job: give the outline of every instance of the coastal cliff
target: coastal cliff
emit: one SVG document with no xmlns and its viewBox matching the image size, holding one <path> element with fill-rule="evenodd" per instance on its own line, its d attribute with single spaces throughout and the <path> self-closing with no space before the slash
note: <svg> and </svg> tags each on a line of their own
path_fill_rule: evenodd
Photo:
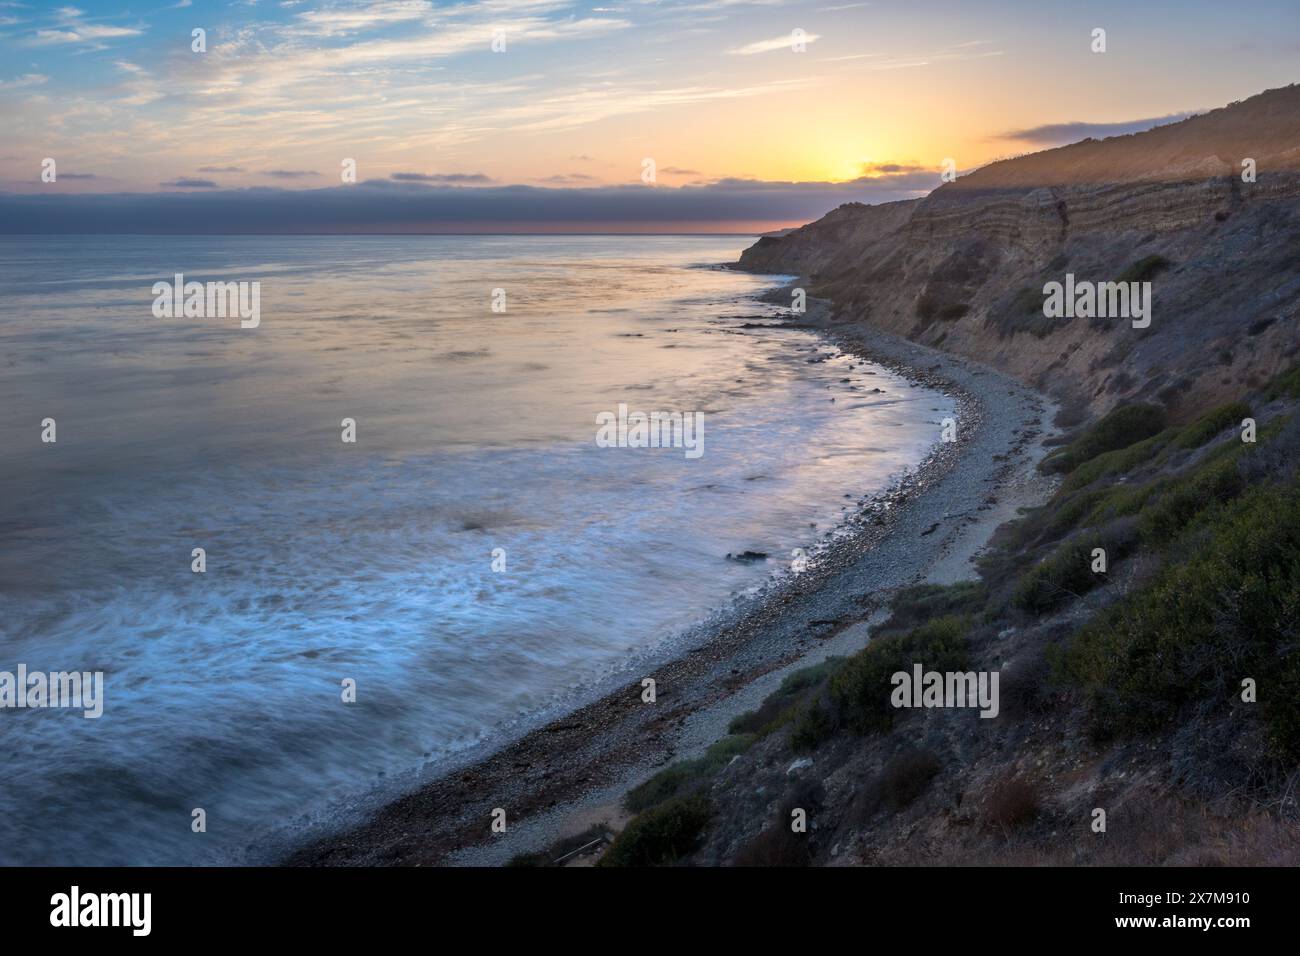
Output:
<svg viewBox="0 0 1300 956">
<path fill-rule="evenodd" d="M 809 294 L 831 300 L 836 333 L 869 343 L 883 332 L 978 360 L 1062 400 L 1061 428 L 1036 470 L 1054 483 L 1041 506 L 1016 509 L 963 580 L 931 573 L 889 593 L 862 593 L 863 608 L 885 604 L 884 614 L 837 619 L 835 628 L 870 630 L 860 650 L 795 672 L 703 755 L 671 765 L 629 792 L 622 805 L 635 815 L 600 856 L 599 865 L 1296 865 L 1300 860 L 1300 661 L 1294 628 L 1300 580 L 1300 88 L 1291 85 L 1168 127 L 994 163 L 917 200 L 873 206 L 848 204 L 786 235 L 763 237 L 741 257 L 744 270 L 798 275 Z M 1045 284 L 1151 282 L 1151 322 L 1045 315 Z M 993 690 L 978 711 L 968 696 L 918 703 L 922 674 L 988 681 Z M 951 506 L 929 530 L 965 517 Z M 1008 492 L 1005 479 L 994 488 L 986 507 Z"/>
<path fill-rule="evenodd" d="M 1293 85 L 1145 133 L 1084 142 L 992 164 L 944 185 L 923 199 L 877 205 L 847 204 L 784 236 L 762 238 L 741 255 L 739 269 L 800 275 L 813 295 L 832 299 L 838 317 L 985 362 L 1092 415 L 1130 400 L 1157 401 L 1180 421 L 1276 376 L 1300 346 L 1300 86 Z M 1043 315 L 1044 285 L 1069 275 L 1088 282 L 1151 281 L 1152 323 L 1141 330 L 1120 319 L 1049 318 Z"/>
</svg>

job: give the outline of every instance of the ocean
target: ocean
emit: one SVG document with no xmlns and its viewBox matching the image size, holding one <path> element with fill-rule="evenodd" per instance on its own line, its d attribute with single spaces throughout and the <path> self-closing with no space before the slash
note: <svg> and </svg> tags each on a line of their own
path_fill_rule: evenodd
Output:
<svg viewBox="0 0 1300 956">
<path fill-rule="evenodd" d="M 812 558 L 857 500 L 884 489 L 926 455 L 953 401 L 840 351 L 806 331 L 772 327 L 786 310 L 755 298 L 781 281 L 723 269 L 751 240 L 740 237 L 86 237 L 0 237 L 0 672 L 103 671 L 102 717 L 67 708 L 0 708 L 0 864 L 188 864 L 266 860 L 293 829 L 414 783 L 476 746 L 516 735 L 679 646 L 700 622 Z M 259 282 L 261 318 L 156 316 L 154 284 L 184 280 Z M 703 422 L 696 449 L 597 442 L 599 423 L 624 407 Z"/>
</svg>

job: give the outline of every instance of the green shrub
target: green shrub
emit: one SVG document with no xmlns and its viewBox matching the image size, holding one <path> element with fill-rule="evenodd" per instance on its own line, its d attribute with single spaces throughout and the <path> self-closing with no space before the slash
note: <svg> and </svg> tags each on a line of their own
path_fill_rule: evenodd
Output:
<svg viewBox="0 0 1300 956">
<path fill-rule="evenodd" d="M 1237 401 L 1222 405 L 1208 412 L 1187 426 L 1180 432 L 1175 440 L 1176 446 L 1187 449 L 1199 448 L 1228 428 L 1238 426 L 1242 420 L 1251 414 L 1250 406 L 1244 402 Z"/>
<path fill-rule="evenodd" d="M 1150 584 L 1136 591 L 1085 626 L 1056 661 L 1058 674 L 1088 692 L 1095 728 L 1105 734 L 1170 725 L 1185 708 L 1217 701 L 1225 709 L 1238 699 L 1243 678 L 1253 677 L 1259 685 L 1259 712 L 1266 721 L 1276 757 L 1290 761 L 1300 759 L 1300 654 L 1297 650 L 1297 623 L 1300 619 L 1300 485 L 1258 486 L 1234 501 L 1211 505 L 1180 535 L 1186 559 L 1165 567 Z"/>
<path fill-rule="evenodd" d="M 794 720 L 798 715 L 801 702 L 816 693 L 843 663 L 843 657 L 831 657 L 818 664 L 797 671 L 787 676 L 776 691 L 767 697 L 757 710 L 744 713 L 731 721 L 728 729 L 730 734 L 752 734 L 759 738 L 765 737 Z"/>
<path fill-rule="evenodd" d="M 791 747 L 796 751 L 809 751 L 815 749 L 832 735 L 836 727 L 833 717 L 821 700 L 814 698 L 798 711 L 793 723 L 790 738 Z"/>
<path fill-rule="evenodd" d="M 599 823 L 578 834 L 565 838 L 544 851 L 514 856 L 506 865 L 510 867 L 554 867 L 564 865 L 566 860 L 571 859 L 579 849 L 587 848 L 585 852 L 594 852 L 596 848 L 592 844 L 609 839 L 613 832 L 606 823 Z"/>
<path fill-rule="evenodd" d="M 1084 525 L 1100 524 L 1113 519 L 1138 514 L 1152 498 L 1169 485 L 1168 479 L 1158 479 L 1145 483 L 1126 483 L 1113 485 L 1104 492 L 1084 521 Z"/>
<path fill-rule="evenodd" d="M 916 303 L 916 314 L 919 319 L 927 323 L 936 318 L 946 321 L 954 321 L 963 317 L 969 312 L 970 306 L 965 303 L 944 303 L 927 291 L 919 296 Z"/>
<path fill-rule="evenodd" d="M 711 779 L 717 772 L 730 763 L 734 756 L 744 753 L 759 738 L 754 734 L 733 734 L 713 744 L 702 757 L 674 763 L 641 784 L 631 789 L 624 798 L 625 807 L 634 813 L 643 811 L 697 787 Z"/>
<path fill-rule="evenodd" d="M 1034 539 L 1040 541 L 1053 541 L 1079 526 L 1080 522 L 1095 511 L 1097 507 L 1110 493 L 1107 488 L 1085 490 L 1074 494 L 1063 491 L 1039 512 L 1040 517 L 1038 522 L 1040 534 Z"/>
<path fill-rule="evenodd" d="M 955 615 L 959 616 L 973 613 L 984 605 L 986 598 L 985 587 L 979 581 L 961 581 L 950 585 L 922 584 L 899 589 L 891 599 L 889 605 L 890 617 L 876 634 L 904 632 L 935 618 Z"/>
<path fill-rule="evenodd" d="M 1114 281 L 1121 282 L 1139 282 L 1148 281 L 1171 266 L 1170 261 L 1161 255 L 1150 255 L 1127 267 Z"/>
<path fill-rule="evenodd" d="M 1158 453 L 1165 449 L 1169 441 L 1177 434 L 1176 430 L 1167 429 L 1157 434 L 1122 448 L 1102 453 L 1073 469 L 1062 483 L 1061 492 L 1080 490 L 1104 477 L 1120 474 L 1126 474 L 1157 457 Z"/>
<path fill-rule="evenodd" d="M 922 663 L 927 670 L 956 671 L 965 670 L 967 620 L 953 616 L 936 618 L 905 634 L 876 638 L 866 648 L 849 658 L 841 670 L 830 680 L 829 698 L 833 723 L 859 733 L 885 730 L 892 726 L 896 712 L 890 701 L 892 674 L 901 671 L 910 671 L 915 663 Z"/>
<path fill-rule="evenodd" d="M 1054 451 L 1043 460 L 1040 468 L 1047 473 L 1063 473 L 1073 471 L 1084 463 L 1103 453 L 1125 448 L 1159 433 L 1163 428 L 1165 413 L 1158 405 L 1134 404 L 1116 407 L 1068 445 Z"/>
<path fill-rule="evenodd" d="M 695 849 L 708 826 L 711 815 L 711 805 L 705 797 L 695 796 L 670 800 L 635 817 L 614 840 L 596 865 L 611 867 L 636 867 L 668 865 Z"/>
<path fill-rule="evenodd" d="M 827 678 L 834 673 L 843 662 L 843 657 L 830 657 L 823 661 L 796 671 L 786 676 L 777 691 L 777 695 L 788 697 L 796 695 L 824 683 Z"/>
<path fill-rule="evenodd" d="M 1023 563 L 1021 552 L 1039 546 L 1056 542 L 1076 529 L 1093 524 L 1100 509 L 1120 486 L 1067 490 L 1063 486 L 1047 504 L 1033 509 L 1020 519 L 999 530 L 995 550 L 978 561 L 989 571 L 985 576 L 986 584 L 995 577 L 994 568 L 999 565 L 1010 565 L 1016 573 Z"/>
<path fill-rule="evenodd" d="M 1196 516 L 1211 506 L 1234 498 L 1244 490 L 1245 482 L 1236 463 L 1241 450 L 1235 447 L 1234 454 L 1218 460 L 1213 460 L 1190 475 L 1164 484 L 1154 505 L 1145 509 L 1139 519 L 1139 527 L 1142 538 L 1149 545 L 1157 546 L 1176 538 Z"/>
<path fill-rule="evenodd" d="M 1023 287 L 1016 292 L 1009 305 L 1008 311 L 1024 315 L 1037 315 L 1041 316 L 1045 297 L 1040 286 Z"/>
<path fill-rule="evenodd" d="M 1269 402 L 1283 397 L 1300 398 L 1300 364 L 1296 364 L 1274 378 L 1265 389 L 1265 395 Z"/>
<path fill-rule="evenodd" d="M 1117 535 L 1086 534 L 1061 545 L 1044 560 L 1031 568 L 1021 579 L 1012 598 L 1013 605 L 1031 614 L 1043 614 L 1054 610 L 1071 599 L 1082 595 L 1107 580 L 1106 574 L 1092 571 L 1093 550 L 1100 547 L 1106 550 L 1108 565 L 1125 556 L 1131 549 L 1130 539 Z"/>
</svg>

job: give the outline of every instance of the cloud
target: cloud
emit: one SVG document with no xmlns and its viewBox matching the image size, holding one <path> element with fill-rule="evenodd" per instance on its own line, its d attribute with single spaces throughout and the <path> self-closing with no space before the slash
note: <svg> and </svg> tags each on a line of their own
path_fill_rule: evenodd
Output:
<svg viewBox="0 0 1300 956">
<path fill-rule="evenodd" d="M 596 18 L 561 0 L 503 0 L 435 6 L 436 26 L 423 21 L 398 22 L 340 40 L 321 38 L 299 16 L 299 11 L 372 10 L 377 4 L 325 1 L 285 10 L 264 11 L 279 19 L 254 19 L 224 31 L 211 24 L 208 54 L 190 57 L 183 43 L 176 54 L 146 59 L 143 52 L 120 56 L 116 77 L 43 104 L 24 106 L 28 126 L 77 137 L 79 144 L 119 156 L 125 148 L 174 157 L 172 168 L 195 169 L 214 153 L 239 154 L 252 172 L 272 163 L 311 169 L 326 156 L 378 155 L 385 177 L 390 169 L 417 169 L 440 151 L 488 140 L 499 142 L 504 134 L 553 134 L 627 115 L 668 112 L 696 103 L 791 93 L 824 81 L 817 77 L 779 78 L 758 76 L 729 84 L 710 72 L 699 78 L 612 68 L 587 75 L 564 68 L 551 75 L 494 69 L 497 62 L 519 63 L 521 50 L 534 57 L 549 43 L 579 44 L 632 29 L 631 19 Z M 488 56 L 492 25 L 499 22 L 506 31 L 512 53 L 504 58 Z M 159 172 L 126 175 L 134 188 L 152 188 Z M 475 82 L 449 67 L 446 57 L 466 57 Z M 555 147 L 560 158 L 589 147 L 574 142 Z M 574 159 L 605 171 L 605 159 Z M 519 176 L 546 175 L 556 169 L 543 167 Z M 380 14 L 415 10 L 381 5 Z M 220 149 L 205 150 L 202 143 L 220 141 Z M 66 79 L 50 70 L 51 85 Z"/>
<path fill-rule="evenodd" d="M 57 28 L 38 29 L 26 42 L 28 46 L 46 46 L 64 44 L 89 44 L 92 49 L 102 49 L 103 45 L 98 41 L 143 35 L 143 29 L 89 23 L 84 20 L 85 12 L 75 7 L 66 6 L 56 9 Z"/>
<path fill-rule="evenodd" d="M 208 173 L 239 173 L 244 171 L 243 167 L 233 166 L 227 166 L 223 167 L 217 166 L 203 166 L 198 169 L 199 172 Z"/>
<path fill-rule="evenodd" d="M 734 87 L 685 86 L 668 88 L 646 89 L 612 86 L 602 89 L 583 89 L 573 92 L 556 93 L 535 101 L 503 106 L 491 113 L 490 121 L 508 126 L 517 131 L 550 131 L 574 128 L 617 116 L 668 109 L 681 105 L 719 100 L 746 98 L 809 88 L 821 82 L 816 77 L 773 80 L 750 86 Z"/>
<path fill-rule="evenodd" d="M 537 179 L 537 182 L 553 185 L 576 185 L 588 182 L 595 182 L 598 177 L 582 173 L 570 173 L 566 174 L 557 174 Z"/>
<path fill-rule="evenodd" d="M 811 44 L 820 38 L 820 34 L 806 33 L 797 36 L 794 32 L 765 40 L 758 41 L 727 51 L 732 55 L 752 55 L 782 50 L 792 50 L 796 42 L 801 41 L 806 44 Z"/>
<path fill-rule="evenodd" d="M 297 170 L 287 170 L 276 169 L 266 171 L 264 175 L 281 179 L 297 179 L 313 177 L 319 177 L 321 174 L 315 171 Z"/>
<path fill-rule="evenodd" d="M 119 87 L 126 94 L 120 98 L 120 102 L 127 105 L 145 105 L 162 98 L 164 94 L 158 86 L 149 72 L 139 65 L 128 61 L 118 60 L 114 65 L 129 76 Z"/>
<path fill-rule="evenodd" d="M 0 82 L 0 90 L 30 88 L 30 87 L 42 85 L 48 82 L 49 77 L 43 74 L 29 73 L 17 77 L 11 80 Z"/>
<path fill-rule="evenodd" d="M 870 71 L 885 71 L 926 67 L 940 63 L 975 60 L 1003 56 L 1002 50 L 980 50 L 991 42 L 986 40 L 973 40 L 948 45 L 938 49 L 926 52 L 892 54 L 876 53 L 864 53 L 828 58 L 823 62 L 836 62 L 856 60 L 868 60 L 872 62 L 862 64 L 862 69 Z"/>
<path fill-rule="evenodd" d="M 80 18 L 82 12 L 73 8 L 63 8 L 60 12 L 65 18 L 61 29 L 43 29 L 37 30 L 34 38 L 28 41 L 30 45 L 42 46 L 69 43 L 89 43 L 107 39 L 115 39 L 143 35 L 141 29 L 84 23 Z"/>
<path fill-rule="evenodd" d="M 465 187 L 376 180 L 359 185 L 303 190 L 261 188 L 180 193 L 50 194 L 0 194 L 0 233 L 137 233 L 270 234 L 369 232 L 544 231 L 567 229 L 625 231 L 629 223 L 638 229 L 674 231 L 692 223 L 705 225 L 806 222 L 845 202 L 880 202 L 917 197 L 938 184 L 937 174 L 926 173 L 846 182 L 778 182 L 738 179 L 678 187 L 636 185 L 566 188 L 518 185 Z M 188 188 L 214 188 L 210 181 L 180 179 L 164 185 Z"/>
<path fill-rule="evenodd" d="M 732 7 L 741 6 L 772 6 L 781 4 L 787 0 L 701 0 L 701 2 L 679 6 L 675 10 L 696 12 L 703 11 L 722 11 Z"/>
<path fill-rule="evenodd" d="M 1004 132 L 997 138 L 1014 140 L 1039 145 L 1060 145 L 1074 142 L 1091 137 L 1099 139 L 1111 136 L 1126 135 L 1145 131 L 1157 126 L 1178 122 L 1198 114 L 1197 110 L 1158 117 L 1111 123 L 1072 122 L 1042 125 L 1024 129 Z"/>
<path fill-rule="evenodd" d="M 686 176 L 700 176 L 704 174 L 696 170 L 683 168 L 672 166 L 667 166 L 659 169 L 659 172 L 666 173 L 671 175 Z"/>
<path fill-rule="evenodd" d="M 97 175 L 93 173 L 72 173 L 64 172 L 58 174 L 59 178 L 75 180 L 93 180 L 97 178 Z"/>
<path fill-rule="evenodd" d="M 208 179 L 188 178 L 183 177 L 166 182 L 160 183 L 161 186 L 179 188 L 218 188 L 217 184 L 213 181 Z"/>
<path fill-rule="evenodd" d="M 894 162 L 888 163 L 868 163 L 861 164 L 861 171 L 863 176 L 907 174 L 926 171 L 924 167 L 916 164 L 903 164 Z"/>
<path fill-rule="evenodd" d="M 452 185 L 456 184 L 489 183 L 493 182 L 492 178 L 482 173 L 463 173 L 429 174 L 410 172 L 400 172 L 391 174 L 390 178 L 395 181 L 403 182 L 435 183 Z"/>
<path fill-rule="evenodd" d="M 307 32 L 323 36 L 339 36 L 402 22 L 425 19 L 433 12 L 432 4 L 424 0 L 381 0 L 352 8 L 333 7 L 320 10 L 312 10 L 297 15 Z"/>
</svg>

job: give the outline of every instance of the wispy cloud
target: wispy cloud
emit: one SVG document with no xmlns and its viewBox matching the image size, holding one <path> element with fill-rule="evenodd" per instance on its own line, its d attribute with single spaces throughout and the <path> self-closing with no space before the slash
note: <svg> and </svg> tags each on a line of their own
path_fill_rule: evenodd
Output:
<svg viewBox="0 0 1300 956">
<path fill-rule="evenodd" d="M 97 40 L 136 36 L 141 35 L 142 31 L 138 29 L 108 26 L 83 25 L 74 29 L 42 29 L 37 31 L 32 41 L 32 45 L 43 45 L 67 43 L 82 43 Z"/>
<path fill-rule="evenodd" d="M 749 6 L 778 6 L 787 0 L 695 0 L 674 7 L 675 10 L 698 12 L 726 10 L 736 7 Z"/>
<path fill-rule="evenodd" d="M 729 54 L 746 56 L 771 52 L 779 50 L 793 50 L 796 43 L 810 44 L 821 38 L 819 34 L 807 33 L 795 34 L 791 33 L 769 39 L 756 41 L 740 47 L 729 50 Z"/>
<path fill-rule="evenodd" d="M 493 113 L 493 121 L 507 123 L 518 130 L 535 131 L 569 129 L 615 117 L 655 111 L 671 107 L 719 100 L 740 99 L 807 88 L 822 82 L 815 77 L 777 80 L 748 86 L 692 86 L 652 89 L 612 86 L 597 90 L 579 90 L 546 97 L 529 103 L 507 106 Z"/>
<path fill-rule="evenodd" d="M 33 73 L 29 73 L 17 77 L 13 79 L 0 82 L 0 90 L 29 88 L 42 85 L 48 82 L 49 77 L 43 74 Z"/>
<path fill-rule="evenodd" d="M 63 7 L 56 10 L 57 25 L 53 28 L 38 29 L 28 43 L 34 46 L 41 46 L 65 44 L 93 44 L 98 45 L 96 41 L 142 36 L 142 29 L 89 22 L 85 20 L 85 12 L 75 7 Z"/>
<path fill-rule="evenodd" d="M 952 44 L 932 51 L 913 53 L 884 53 L 880 52 L 862 53 L 829 58 L 823 62 L 858 60 L 870 60 L 862 68 L 871 71 L 882 71 L 919 68 L 941 63 L 982 59 L 1002 56 L 1004 51 L 981 49 L 990 45 L 989 40 L 973 40 Z"/>
<path fill-rule="evenodd" d="M 122 95 L 119 102 L 134 106 L 146 105 L 162 98 L 164 94 L 150 72 L 137 64 L 127 61 L 119 60 L 114 64 L 118 69 L 127 74 L 127 78 L 120 86 Z"/>
<path fill-rule="evenodd" d="M 306 11 L 297 16 L 307 31 L 323 36 L 340 36 L 399 23 L 426 19 L 433 13 L 433 5 L 427 0 L 380 0 L 355 7 L 332 6 L 323 9 Z"/>
</svg>

